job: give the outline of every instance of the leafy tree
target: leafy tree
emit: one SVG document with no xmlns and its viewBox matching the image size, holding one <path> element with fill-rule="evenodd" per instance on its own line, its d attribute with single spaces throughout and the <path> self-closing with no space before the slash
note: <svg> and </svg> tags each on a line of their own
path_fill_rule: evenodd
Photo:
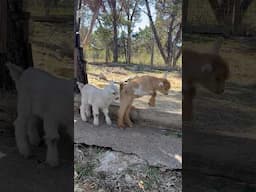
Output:
<svg viewBox="0 0 256 192">
<path fill-rule="evenodd" d="M 122 4 L 116 0 L 107 0 L 108 4 L 109 7 L 111 12 L 109 14 L 111 17 L 112 24 L 113 30 L 113 62 L 116 63 L 118 62 L 118 26 L 121 19 L 122 9 Z"/>
<path fill-rule="evenodd" d="M 143 29 L 140 28 L 138 33 L 135 35 L 134 36 L 134 47 L 133 45 L 134 52 L 139 53 L 140 53 L 142 47 L 146 53 L 147 53 L 151 55 L 151 62 L 150 60 L 151 67 L 153 67 L 154 53 L 154 47 L 155 43 L 153 35 L 151 28 L 147 26 Z"/>
<path fill-rule="evenodd" d="M 232 31 L 234 32 L 238 30 L 239 30 L 240 24 L 242 23 L 242 19 L 245 13 L 250 5 L 253 1 L 254 0 L 209 0 L 209 2 L 214 12 L 216 19 L 219 24 L 223 24 L 226 25 L 231 26 Z"/>
<path fill-rule="evenodd" d="M 150 8 L 150 4 L 149 0 L 145 0 L 146 8 L 147 10 L 147 14 L 149 18 L 151 28 L 153 32 L 155 40 L 161 55 L 166 65 L 171 67 L 175 67 L 177 59 L 181 55 L 181 50 L 180 46 L 176 46 L 181 43 L 181 36 L 182 31 L 181 22 L 181 8 L 182 4 L 181 0 L 158 0 L 155 5 L 157 12 L 156 21 L 154 22 Z M 162 30 L 156 30 L 160 28 Z"/>
<path fill-rule="evenodd" d="M 127 46 L 126 51 L 127 59 L 127 63 L 130 64 L 131 62 L 132 48 L 131 50 L 132 38 L 132 33 L 135 22 L 138 21 L 138 20 L 140 16 L 140 12 L 139 5 L 143 3 L 143 1 L 139 0 L 121 0 L 121 3 L 124 8 L 124 10 L 127 22 L 126 21 L 127 31 Z"/>
<path fill-rule="evenodd" d="M 82 10 L 84 13 L 83 15 L 85 19 L 86 17 L 87 12 L 88 12 L 92 13 L 92 17 L 91 17 L 89 26 L 87 32 L 86 32 L 84 37 L 82 41 L 83 48 L 84 46 L 85 48 L 88 44 L 90 37 L 91 34 L 95 25 L 97 19 L 99 15 L 100 9 L 102 9 L 104 10 L 105 8 L 103 0 L 82 0 Z"/>
<path fill-rule="evenodd" d="M 105 62 L 108 63 L 109 61 L 110 54 L 109 49 L 110 51 L 109 47 L 111 46 L 112 42 L 112 32 L 111 28 L 104 27 L 103 25 L 102 25 L 97 28 L 98 29 L 94 32 L 93 36 L 93 40 L 94 44 L 98 47 L 106 49 L 105 50 Z"/>
</svg>

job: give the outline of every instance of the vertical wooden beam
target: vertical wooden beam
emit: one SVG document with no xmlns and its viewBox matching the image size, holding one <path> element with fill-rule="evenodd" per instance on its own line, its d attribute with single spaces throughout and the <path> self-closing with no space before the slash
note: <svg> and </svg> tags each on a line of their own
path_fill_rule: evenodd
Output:
<svg viewBox="0 0 256 192">
<path fill-rule="evenodd" d="M 187 22 L 188 8 L 189 4 L 188 6 L 189 1 L 187 0 L 183 0 L 182 13 L 182 23 L 183 29 L 185 27 Z"/>
<path fill-rule="evenodd" d="M 16 1 L 10 0 L 0 0 L 0 89 L 2 88 L 6 90 L 10 90 L 15 89 L 14 84 L 4 64 L 8 61 L 10 61 L 23 68 L 27 68 L 33 65 L 32 52 L 31 45 L 29 42 L 29 20 L 30 14 L 23 11 L 23 0 Z"/>
<path fill-rule="evenodd" d="M 80 25 L 81 19 L 79 14 L 78 16 L 78 11 L 80 11 L 82 6 L 82 1 L 80 0 L 75 0 L 74 7 L 74 16 L 75 14 L 74 22 L 74 30 L 75 40 L 74 45 L 75 43 L 74 52 L 74 65 L 75 77 L 75 81 L 78 81 L 86 84 L 88 81 L 86 71 L 86 61 L 84 61 L 83 54 L 83 49 L 80 44 Z M 79 90 L 76 84 L 75 85 L 75 92 L 79 93 Z"/>
<path fill-rule="evenodd" d="M 2 53 L 6 53 L 7 51 L 7 0 L 1 0 L 0 3 L 0 54 Z"/>
</svg>

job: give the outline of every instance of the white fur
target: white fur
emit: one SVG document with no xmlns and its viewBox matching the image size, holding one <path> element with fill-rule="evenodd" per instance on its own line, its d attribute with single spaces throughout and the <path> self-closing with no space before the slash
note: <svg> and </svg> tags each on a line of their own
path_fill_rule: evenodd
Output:
<svg viewBox="0 0 256 192">
<path fill-rule="evenodd" d="M 104 89 L 101 89 L 89 84 L 85 85 L 79 82 L 77 82 L 79 88 L 81 93 L 81 102 L 80 111 L 81 117 L 83 121 L 87 121 L 88 119 L 91 115 L 90 110 L 90 106 L 92 106 L 94 122 L 93 120 L 93 125 L 98 126 L 99 124 L 99 109 L 100 111 L 101 109 L 105 116 L 106 123 L 109 125 L 113 124 L 112 123 L 108 113 L 109 113 L 109 105 L 115 100 L 119 99 L 119 92 L 117 86 L 114 85 L 114 83 L 110 83 L 110 84 L 104 87 Z"/>
<path fill-rule="evenodd" d="M 47 145 L 47 149 L 46 162 L 52 166 L 57 166 L 59 162 L 58 157 L 57 143 L 59 138 L 59 129 L 65 126 L 65 130 L 73 140 L 73 81 L 57 78 L 41 70 L 33 68 L 29 68 L 25 71 L 13 64 L 9 63 L 7 65 L 11 75 L 15 82 L 18 95 L 17 110 L 18 116 L 14 123 L 15 127 L 15 134 L 17 146 L 20 153 L 26 157 L 30 156 L 30 149 L 29 142 L 36 145 L 40 139 L 36 125 L 37 118 L 43 119 L 44 129 L 44 138 Z"/>
<path fill-rule="evenodd" d="M 142 85 L 140 84 L 138 88 L 135 88 L 133 89 L 134 93 L 135 96 L 142 97 L 143 96 L 152 94 L 152 91 L 144 91 Z"/>
<path fill-rule="evenodd" d="M 159 85 L 161 87 L 165 86 L 164 85 L 163 82 L 160 82 Z"/>
</svg>

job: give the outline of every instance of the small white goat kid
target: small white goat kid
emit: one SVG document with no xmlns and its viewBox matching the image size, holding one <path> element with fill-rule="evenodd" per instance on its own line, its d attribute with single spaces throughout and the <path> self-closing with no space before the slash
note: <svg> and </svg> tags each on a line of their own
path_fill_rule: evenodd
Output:
<svg viewBox="0 0 256 192">
<path fill-rule="evenodd" d="M 38 144 L 40 140 L 39 134 L 34 122 L 38 119 L 43 120 L 44 132 L 45 133 L 44 137 L 47 148 L 46 162 L 52 166 L 57 166 L 59 162 L 58 157 L 58 149 L 57 144 L 60 136 L 59 131 L 63 130 L 73 139 L 73 81 L 58 78 L 53 76 L 48 73 L 38 69 L 30 68 L 24 70 L 16 65 L 9 63 L 5 64 L 8 68 L 11 76 L 15 83 L 18 95 L 17 110 L 17 118 L 14 123 L 15 127 L 15 133 L 16 143 L 19 151 L 23 156 L 28 157 L 30 156 L 30 144 Z"/>
<path fill-rule="evenodd" d="M 93 124 L 96 126 L 100 125 L 99 124 L 99 110 L 101 109 L 104 114 L 106 123 L 110 126 L 112 124 L 111 120 L 109 116 L 109 107 L 112 102 L 119 99 L 119 91 L 116 85 L 112 82 L 104 87 L 105 88 L 101 89 L 89 84 L 84 84 L 80 82 L 77 82 L 79 88 L 81 93 L 81 102 L 80 111 L 81 117 L 83 121 L 87 121 L 88 119 L 91 115 L 90 107 L 92 106 L 93 114 Z"/>
</svg>

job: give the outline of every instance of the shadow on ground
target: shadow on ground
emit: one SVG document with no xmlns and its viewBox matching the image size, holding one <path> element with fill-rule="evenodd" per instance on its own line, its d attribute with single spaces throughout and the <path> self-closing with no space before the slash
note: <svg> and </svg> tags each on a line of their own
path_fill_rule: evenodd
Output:
<svg viewBox="0 0 256 192">
<path fill-rule="evenodd" d="M 63 140 L 60 143 L 60 153 L 61 165 L 56 168 L 52 168 L 44 163 L 46 150 L 45 146 L 37 147 L 34 150 L 34 155 L 30 159 L 26 159 L 21 156 L 18 152 L 16 146 L 14 137 L 0 136 L 0 179 L 1 183 L 0 187 L 0 191 L 5 192 L 13 192 L 17 191 L 22 192 L 54 192 L 58 191 L 67 192 L 73 191 L 74 186 L 73 185 L 73 145 Z"/>
<path fill-rule="evenodd" d="M 256 158 L 254 146 L 256 146 L 256 128 L 255 130 L 256 121 L 255 117 L 256 111 L 255 89 L 251 86 L 243 86 L 232 83 L 228 83 L 224 94 L 216 96 L 203 90 L 199 91 L 197 99 L 195 101 L 195 121 L 192 123 L 183 123 L 183 189 L 190 191 L 208 191 L 217 192 L 234 191 L 251 192 L 256 191 L 256 181 L 255 177 L 256 171 Z"/>
</svg>

